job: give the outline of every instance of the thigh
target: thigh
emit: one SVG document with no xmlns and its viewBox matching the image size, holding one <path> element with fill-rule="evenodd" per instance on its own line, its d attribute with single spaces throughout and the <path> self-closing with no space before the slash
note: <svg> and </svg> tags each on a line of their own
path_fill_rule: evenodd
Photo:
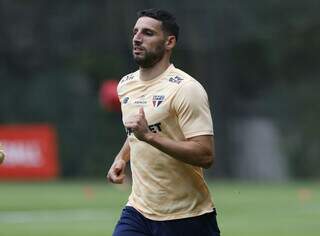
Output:
<svg viewBox="0 0 320 236">
<path fill-rule="evenodd" d="M 216 212 L 205 214 L 200 216 L 182 219 L 176 220 L 167 221 L 159 222 L 153 222 L 152 232 L 154 236 L 196 236 L 194 235 L 201 236 L 220 236 L 220 231 L 216 219 Z"/>
<path fill-rule="evenodd" d="M 216 211 L 213 212 L 208 214 L 205 214 L 203 217 L 203 222 L 204 228 L 208 231 L 203 235 L 214 236 L 220 236 L 220 229 L 219 229 L 216 217 Z"/>
<path fill-rule="evenodd" d="M 117 224 L 113 233 L 113 236 L 152 236 L 149 232 L 147 221 L 142 215 L 133 208 L 131 207 L 125 207 L 122 212 L 121 216 Z"/>
</svg>

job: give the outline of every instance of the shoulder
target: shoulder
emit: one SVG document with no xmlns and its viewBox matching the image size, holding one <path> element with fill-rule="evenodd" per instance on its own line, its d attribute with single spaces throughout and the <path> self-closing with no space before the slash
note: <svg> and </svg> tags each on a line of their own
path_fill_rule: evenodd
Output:
<svg viewBox="0 0 320 236">
<path fill-rule="evenodd" d="M 133 72 L 122 77 L 118 84 L 118 88 L 117 86 L 118 92 L 135 83 L 138 79 L 138 71 L 134 71 L 136 72 Z"/>
<path fill-rule="evenodd" d="M 180 94 L 185 94 L 185 95 L 193 97 L 193 95 L 199 95 L 197 94 L 202 93 L 206 94 L 206 92 L 204 88 L 199 81 L 198 81 L 190 75 L 183 71 L 177 68 L 174 68 L 168 76 L 168 82 L 170 82 L 177 85 L 177 92 Z"/>
<path fill-rule="evenodd" d="M 120 81 L 119 82 L 119 86 L 122 86 L 130 83 L 138 79 L 138 71 L 134 71 L 136 72 L 133 72 L 122 77 Z"/>
</svg>

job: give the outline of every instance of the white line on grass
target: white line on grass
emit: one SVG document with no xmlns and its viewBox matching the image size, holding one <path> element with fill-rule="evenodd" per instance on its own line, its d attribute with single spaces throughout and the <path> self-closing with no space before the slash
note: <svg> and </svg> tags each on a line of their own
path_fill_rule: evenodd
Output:
<svg viewBox="0 0 320 236">
<path fill-rule="evenodd" d="M 23 223 L 42 222 L 46 222 L 50 223 L 51 222 L 55 223 L 58 222 L 91 221 L 109 221 L 113 219 L 113 215 L 105 209 L 104 210 L 96 209 L 80 209 L 70 210 L 72 209 L 67 210 L 61 209 L 63 210 L 51 210 L 42 210 L 34 211 L 36 210 L 28 211 L 14 211 L 0 212 L 0 223 Z"/>
</svg>

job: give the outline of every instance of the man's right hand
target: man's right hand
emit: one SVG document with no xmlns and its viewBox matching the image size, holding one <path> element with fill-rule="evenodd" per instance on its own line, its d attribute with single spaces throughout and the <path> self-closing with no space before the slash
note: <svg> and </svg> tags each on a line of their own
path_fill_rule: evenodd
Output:
<svg viewBox="0 0 320 236">
<path fill-rule="evenodd" d="M 107 177 L 107 178 L 111 183 L 118 184 L 122 184 L 125 178 L 125 174 L 124 173 L 126 165 L 126 162 L 123 160 L 115 160 L 115 161 L 112 165 L 108 172 Z"/>
</svg>

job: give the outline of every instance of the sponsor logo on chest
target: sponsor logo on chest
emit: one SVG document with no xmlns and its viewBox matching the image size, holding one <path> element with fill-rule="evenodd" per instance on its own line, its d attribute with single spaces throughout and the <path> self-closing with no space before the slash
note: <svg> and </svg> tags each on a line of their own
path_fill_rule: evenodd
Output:
<svg viewBox="0 0 320 236">
<path fill-rule="evenodd" d="M 155 108 L 159 107 L 161 103 L 165 100 L 165 96 L 163 95 L 155 95 L 153 96 L 152 97 L 152 104 Z M 131 102 L 132 105 L 147 105 L 148 103 L 148 99 L 143 95 L 136 99 Z M 122 100 L 122 104 L 128 104 L 129 98 L 130 97 L 124 97 Z"/>
<path fill-rule="evenodd" d="M 147 105 L 147 103 L 148 103 L 145 95 L 143 95 L 139 97 L 135 100 L 134 100 L 133 104 L 136 105 Z"/>
<path fill-rule="evenodd" d="M 129 100 L 129 97 L 125 97 L 122 101 L 123 104 L 127 104 Z"/>
</svg>

